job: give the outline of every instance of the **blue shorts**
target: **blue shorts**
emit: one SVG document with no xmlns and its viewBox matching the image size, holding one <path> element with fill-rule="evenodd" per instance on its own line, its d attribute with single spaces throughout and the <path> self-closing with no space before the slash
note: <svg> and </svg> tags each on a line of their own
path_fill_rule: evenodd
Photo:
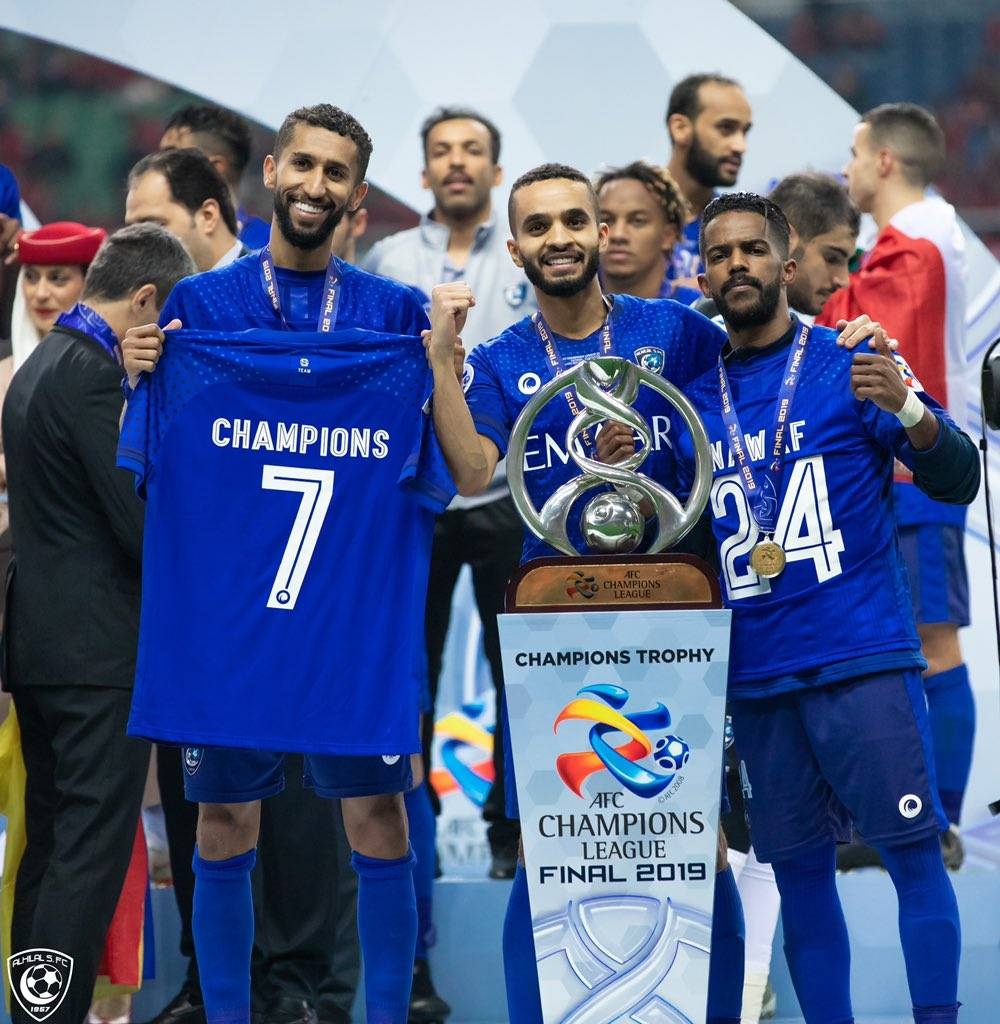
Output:
<svg viewBox="0 0 1000 1024">
<path fill-rule="evenodd" d="M 253 802 L 277 794 L 284 788 L 284 753 L 220 747 L 182 747 L 185 797 L 191 802 L 220 804 Z M 305 754 L 303 784 L 321 796 L 334 799 L 405 792 L 412 788 L 411 758 L 409 754 L 380 756 L 367 754 L 362 756 Z"/>
<path fill-rule="evenodd" d="M 852 819 L 868 844 L 890 846 L 912 842 L 948 828 L 938 796 L 930 731 L 920 670 L 909 669 L 875 674 L 829 685 L 760 699 L 730 702 L 742 787 L 755 852 L 762 862 L 787 859 L 806 849 L 831 841 L 850 841 Z"/>
<path fill-rule="evenodd" d="M 964 528 L 943 523 L 898 527 L 898 537 L 908 576 L 915 620 L 920 625 L 927 624 L 950 623 L 960 627 L 969 625 L 969 586 L 964 554 Z"/>
</svg>

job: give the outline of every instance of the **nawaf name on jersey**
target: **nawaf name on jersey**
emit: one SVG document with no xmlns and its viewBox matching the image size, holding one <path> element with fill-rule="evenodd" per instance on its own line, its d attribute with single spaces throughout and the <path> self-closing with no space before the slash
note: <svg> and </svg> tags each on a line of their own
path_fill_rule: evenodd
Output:
<svg viewBox="0 0 1000 1024">
<path fill-rule="evenodd" d="M 714 365 L 726 336 L 706 318 L 673 300 L 646 300 L 616 294 L 610 314 L 613 333 L 613 355 L 629 359 L 682 387 Z M 540 388 L 552 379 L 553 371 L 531 317 L 513 325 L 495 339 L 476 348 L 468 358 L 465 381 L 466 397 L 478 432 L 494 441 L 503 456 L 506 452 L 511 428 L 522 410 Z M 566 433 L 572 418 L 566 399 L 559 393 L 546 404 L 528 435 L 524 457 L 525 482 L 532 501 L 538 510 L 560 485 L 580 472 L 567 451 Z M 643 384 L 635 405 L 651 429 L 651 452 L 638 470 L 672 490 L 676 487 L 675 462 L 670 433 L 671 405 Z M 558 338 L 558 351 L 565 369 L 601 352 L 601 330 L 580 341 Z M 579 527 L 579 513 L 596 489 L 575 502 L 568 521 L 570 542 L 585 551 Z M 522 559 L 554 553 L 552 547 L 527 533 Z"/>
<path fill-rule="evenodd" d="M 717 542 L 726 603 L 734 610 L 730 662 L 730 696 L 753 697 L 826 684 L 882 670 L 924 666 L 897 544 L 892 509 L 893 458 L 915 470 L 918 485 L 921 459 L 930 459 L 942 440 L 926 454 L 913 449 L 899 420 L 870 401 L 856 401 L 850 389 L 851 353 L 836 344 L 836 331 L 815 326 L 807 342 L 801 377 L 787 416 L 784 471 L 779 494 L 774 540 L 784 549 L 788 565 L 773 580 L 760 577 L 749 564 L 750 552 L 762 538 L 737 477 L 721 412 L 717 366 L 691 386 L 687 393 L 701 413 L 712 445 L 714 477 L 709 506 Z M 770 456 L 777 402 L 793 331 L 773 345 L 752 353 L 733 353 L 725 363 L 746 450 L 757 473 L 763 473 Z M 689 434 L 678 438 L 680 475 L 689 480 L 694 455 Z M 917 395 L 938 416 L 951 423 L 940 404 L 920 390 Z"/>
<path fill-rule="evenodd" d="M 128 406 L 119 449 L 119 465 L 136 473 L 138 491 L 147 498 L 141 629 L 130 732 L 152 739 L 198 745 L 346 754 L 416 751 L 423 641 L 423 606 L 434 518 L 454 492 L 424 405 L 432 385 L 422 346 L 417 338 L 351 331 L 323 334 L 254 331 L 237 334 L 172 331 L 156 372 L 143 378 Z"/>
</svg>

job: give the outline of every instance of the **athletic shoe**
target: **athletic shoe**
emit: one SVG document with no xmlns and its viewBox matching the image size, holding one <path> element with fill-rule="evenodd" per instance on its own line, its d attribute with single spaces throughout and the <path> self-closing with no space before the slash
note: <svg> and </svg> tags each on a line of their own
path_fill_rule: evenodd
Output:
<svg viewBox="0 0 1000 1024">
<path fill-rule="evenodd" d="M 317 1016 L 315 1011 L 306 999 L 297 997 L 282 996 L 271 999 L 267 1002 L 263 1015 L 264 1024 L 317 1024 Z"/>
<path fill-rule="evenodd" d="M 412 987 L 408 1016 L 408 1024 L 442 1024 L 452 1011 L 450 1005 L 439 996 L 434 987 L 427 959 L 417 958 L 414 963 Z"/>
<path fill-rule="evenodd" d="M 863 842 L 856 836 L 854 840 L 847 844 L 838 845 L 836 853 L 836 870 L 843 872 L 868 867 L 884 867 L 877 851 Z"/>
<path fill-rule="evenodd" d="M 206 1024 L 206 1018 L 203 998 L 199 987 L 191 981 L 187 981 L 171 1001 L 151 1020 L 148 1024 Z"/>
</svg>

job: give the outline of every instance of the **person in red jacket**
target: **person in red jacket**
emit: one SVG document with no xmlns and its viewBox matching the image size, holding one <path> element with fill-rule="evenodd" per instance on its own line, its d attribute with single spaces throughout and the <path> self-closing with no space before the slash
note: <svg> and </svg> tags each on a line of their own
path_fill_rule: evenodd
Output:
<svg viewBox="0 0 1000 1024">
<path fill-rule="evenodd" d="M 940 126 L 928 111 L 910 103 L 892 103 L 869 110 L 854 129 L 851 157 L 845 168 L 850 195 L 861 211 L 871 214 L 879 230 L 878 239 L 847 286 L 831 295 L 817 322 L 829 325 L 864 310 L 900 342 L 900 351 L 925 388 L 940 398 L 960 425 L 965 421 L 965 394 L 968 383 L 964 338 L 965 266 L 964 242 L 953 207 L 927 190 L 945 163 L 945 142 Z M 975 725 L 974 700 L 958 637 L 958 629 L 969 624 L 968 582 L 963 551 L 964 509 L 940 504 L 920 493 L 903 467 L 897 467 L 895 494 L 897 525 L 909 576 L 915 617 L 928 667 L 924 679 L 933 735 L 940 797 L 953 829 L 941 839 L 947 864 L 957 869 L 963 856 L 956 829 L 970 769 Z"/>
</svg>

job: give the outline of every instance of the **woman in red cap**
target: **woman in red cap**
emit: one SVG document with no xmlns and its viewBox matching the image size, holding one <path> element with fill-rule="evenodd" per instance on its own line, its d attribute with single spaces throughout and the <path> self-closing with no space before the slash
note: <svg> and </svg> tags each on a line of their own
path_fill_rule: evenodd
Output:
<svg viewBox="0 0 1000 1024">
<path fill-rule="evenodd" d="M 18 241 L 18 258 L 21 268 L 12 329 L 13 371 L 19 367 L 54 325 L 58 316 L 73 307 L 80 297 L 87 268 L 107 235 L 104 229 L 91 227 L 75 222 L 54 222 L 36 230 L 23 232 Z M 24 312 L 17 316 L 19 306 Z"/>
</svg>

